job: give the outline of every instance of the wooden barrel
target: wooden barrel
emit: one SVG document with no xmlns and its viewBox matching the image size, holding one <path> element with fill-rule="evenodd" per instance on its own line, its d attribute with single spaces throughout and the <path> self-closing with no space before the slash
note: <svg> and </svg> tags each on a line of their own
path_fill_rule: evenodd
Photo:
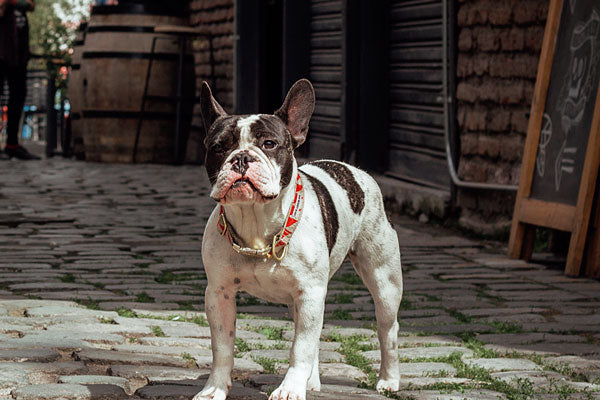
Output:
<svg viewBox="0 0 600 400">
<path fill-rule="evenodd" d="M 77 159 L 85 159 L 85 152 L 83 142 L 83 134 L 84 126 L 81 115 L 83 99 L 83 89 L 81 69 L 82 51 L 85 40 L 85 36 L 87 27 L 87 23 L 83 23 L 78 26 L 77 35 L 73 47 L 71 70 L 68 83 L 68 94 L 70 103 L 71 127 L 72 136 L 71 137 L 73 153 Z"/>
<path fill-rule="evenodd" d="M 121 1 L 118 6 L 97 6 L 92 9 L 82 56 L 83 96 L 82 113 L 85 125 L 84 140 L 87 160 L 106 162 L 131 162 L 153 37 L 161 37 L 156 43 L 147 95 L 154 96 L 146 101 L 143 123 L 136 156 L 136 162 L 168 163 L 173 161 L 173 145 L 175 133 L 175 119 L 179 48 L 178 39 L 171 35 L 161 35 L 154 33 L 154 27 L 161 25 L 176 25 L 187 26 L 187 1 Z M 186 60 L 184 78 L 184 98 L 190 99 L 195 93 L 193 59 L 188 53 Z M 186 128 L 191 118 L 192 101 L 184 103 L 183 122 Z"/>
</svg>

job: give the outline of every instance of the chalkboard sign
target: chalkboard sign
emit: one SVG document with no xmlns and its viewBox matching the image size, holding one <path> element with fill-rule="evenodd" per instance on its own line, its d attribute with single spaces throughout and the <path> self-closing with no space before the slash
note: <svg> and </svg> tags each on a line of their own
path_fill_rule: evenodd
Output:
<svg viewBox="0 0 600 400">
<path fill-rule="evenodd" d="M 538 199 L 576 205 L 595 103 L 596 94 L 600 77 L 600 1 L 568 0 L 563 4 L 548 92 L 546 99 L 531 191 L 531 197 Z"/>
<path fill-rule="evenodd" d="M 541 53 L 522 165 L 509 245 L 509 256 L 527 259 L 531 256 L 536 225 L 571 232 L 565 274 L 578 276 L 582 260 L 600 161 L 600 99 L 598 95 L 600 80 L 600 0 L 551 0 Z"/>
</svg>

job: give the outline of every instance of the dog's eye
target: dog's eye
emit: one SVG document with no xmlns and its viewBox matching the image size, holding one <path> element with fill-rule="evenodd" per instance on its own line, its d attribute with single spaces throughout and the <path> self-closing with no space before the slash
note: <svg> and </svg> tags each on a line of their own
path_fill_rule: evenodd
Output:
<svg viewBox="0 0 600 400">
<path fill-rule="evenodd" d="M 224 150 L 223 146 L 217 143 L 211 146 L 211 151 L 213 151 L 215 153 L 222 153 Z"/>
<path fill-rule="evenodd" d="M 276 146 L 277 148 L 277 144 L 275 141 L 269 140 L 267 140 L 263 142 L 262 147 L 267 150 L 270 150 L 275 148 Z"/>
</svg>

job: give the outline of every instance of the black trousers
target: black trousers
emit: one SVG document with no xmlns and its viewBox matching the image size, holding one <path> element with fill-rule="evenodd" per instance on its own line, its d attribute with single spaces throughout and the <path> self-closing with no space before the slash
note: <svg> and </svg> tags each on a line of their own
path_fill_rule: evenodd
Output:
<svg viewBox="0 0 600 400">
<path fill-rule="evenodd" d="M 0 91 L 6 81 L 8 82 L 9 90 L 7 132 L 7 145 L 18 145 L 18 139 L 19 125 L 26 98 L 27 87 L 26 83 L 27 71 L 27 66 L 25 65 L 14 67 L 10 67 L 3 65 L 0 61 Z"/>
</svg>

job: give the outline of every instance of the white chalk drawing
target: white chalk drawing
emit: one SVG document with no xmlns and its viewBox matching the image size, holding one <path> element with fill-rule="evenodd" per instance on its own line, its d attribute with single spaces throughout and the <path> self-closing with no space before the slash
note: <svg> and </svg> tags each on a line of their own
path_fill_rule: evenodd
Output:
<svg viewBox="0 0 600 400">
<path fill-rule="evenodd" d="M 572 33 L 570 45 L 571 54 L 569 67 L 566 78 L 557 107 L 561 114 L 561 127 L 567 136 L 572 128 L 580 123 L 583 117 L 584 111 L 591 94 L 596 88 L 592 86 L 592 80 L 594 77 L 600 55 L 597 47 L 598 35 L 600 31 L 600 17 L 595 9 L 590 16 L 587 22 L 578 22 L 575 26 Z"/>
<path fill-rule="evenodd" d="M 575 155 L 578 149 L 573 143 L 568 143 L 571 132 L 582 122 L 586 106 L 597 88 L 591 83 L 596 74 L 600 58 L 599 44 L 600 36 L 600 16 L 597 10 L 593 10 L 587 21 L 580 21 L 575 25 L 571 35 L 570 46 L 570 58 L 569 65 L 556 107 L 559 114 L 561 127 L 564 135 L 563 142 L 555 161 L 555 187 L 556 191 L 560 190 L 563 174 L 573 174 L 575 170 Z M 573 12 L 576 0 L 572 0 L 570 4 Z"/>
<path fill-rule="evenodd" d="M 574 171 L 575 158 L 575 154 L 577 151 L 577 147 L 566 147 L 568 141 L 565 139 L 559 151 L 555 164 L 555 187 L 556 191 L 560 190 L 561 181 L 563 173 L 567 173 L 572 174 Z"/>
<path fill-rule="evenodd" d="M 550 141 L 552 134 L 552 121 L 550 117 L 547 113 L 544 113 L 543 116 L 542 126 L 540 134 L 540 139 L 538 148 L 538 152 L 536 162 L 536 168 L 539 176 L 543 177 L 545 173 L 546 155 L 546 147 Z"/>
</svg>

